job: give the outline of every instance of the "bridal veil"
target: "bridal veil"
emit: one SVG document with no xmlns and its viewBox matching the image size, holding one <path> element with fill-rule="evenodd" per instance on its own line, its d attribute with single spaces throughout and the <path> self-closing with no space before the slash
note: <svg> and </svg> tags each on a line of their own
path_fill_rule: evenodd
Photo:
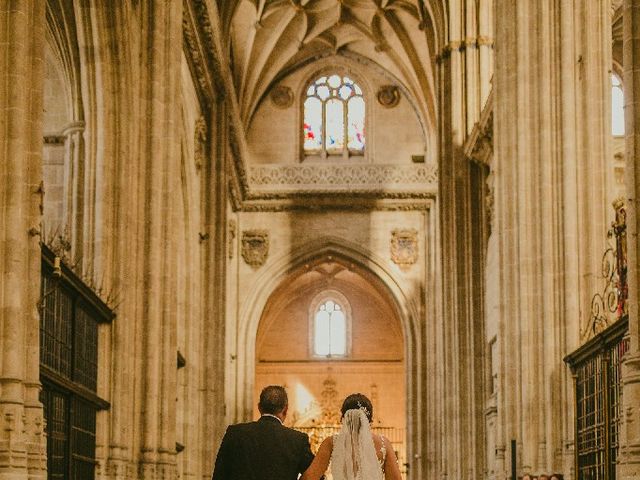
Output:
<svg viewBox="0 0 640 480">
<path fill-rule="evenodd" d="M 341 433 L 334 437 L 334 442 L 331 463 L 331 472 L 334 480 L 382 480 L 383 472 L 377 457 L 369 423 L 365 412 L 361 409 L 351 409 L 346 411 L 343 417 Z"/>
</svg>

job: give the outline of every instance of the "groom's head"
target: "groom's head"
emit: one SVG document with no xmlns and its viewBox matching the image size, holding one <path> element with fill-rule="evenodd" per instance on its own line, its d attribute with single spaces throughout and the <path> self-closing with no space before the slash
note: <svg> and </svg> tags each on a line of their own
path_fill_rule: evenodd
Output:
<svg viewBox="0 0 640 480">
<path fill-rule="evenodd" d="M 272 385 L 264 388 L 260 395 L 260 399 L 258 404 L 258 408 L 261 414 L 269 414 L 277 416 L 282 420 L 286 417 L 288 405 L 288 400 L 286 391 L 282 386 Z"/>
</svg>

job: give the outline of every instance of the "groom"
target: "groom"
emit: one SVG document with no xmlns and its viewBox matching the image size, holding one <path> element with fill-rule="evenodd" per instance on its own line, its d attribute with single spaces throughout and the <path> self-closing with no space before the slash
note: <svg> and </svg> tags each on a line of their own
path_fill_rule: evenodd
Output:
<svg viewBox="0 0 640 480">
<path fill-rule="evenodd" d="M 258 407 L 262 417 L 257 421 L 229 426 L 223 438 L 216 460 L 212 480 L 294 480 L 309 467 L 313 459 L 308 436 L 283 425 L 288 410 L 288 399 L 285 389 L 280 386 L 268 386 L 261 391 Z"/>
</svg>

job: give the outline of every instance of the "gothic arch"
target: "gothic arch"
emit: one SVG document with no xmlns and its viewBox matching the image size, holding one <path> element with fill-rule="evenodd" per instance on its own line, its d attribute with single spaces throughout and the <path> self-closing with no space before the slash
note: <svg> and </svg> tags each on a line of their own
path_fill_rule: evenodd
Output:
<svg viewBox="0 0 640 480">
<path fill-rule="evenodd" d="M 290 254 L 282 255 L 266 266 L 256 279 L 256 286 L 240 308 L 236 352 L 231 352 L 231 363 L 228 367 L 228 385 L 238 385 L 236 392 L 228 392 L 236 398 L 227 398 L 232 410 L 228 415 L 230 421 L 246 421 L 251 417 L 253 410 L 253 397 L 255 373 L 255 342 L 261 314 L 273 292 L 290 273 L 310 262 L 332 257 L 357 266 L 375 277 L 385 289 L 402 325 L 406 364 L 407 459 L 421 459 L 422 443 L 424 436 L 423 428 L 427 423 L 424 408 L 420 399 L 428 396 L 424 390 L 427 367 L 425 360 L 425 344 L 422 337 L 425 322 L 421 322 L 420 290 L 412 295 L 408 293 L 390 267 L 388 263 L 365 248 L 345 240 L 332 237 L 324 237 L 305 244 Z M 421 478 L 421 467 L 411 467 L 411 478 Z"/>
</svg>

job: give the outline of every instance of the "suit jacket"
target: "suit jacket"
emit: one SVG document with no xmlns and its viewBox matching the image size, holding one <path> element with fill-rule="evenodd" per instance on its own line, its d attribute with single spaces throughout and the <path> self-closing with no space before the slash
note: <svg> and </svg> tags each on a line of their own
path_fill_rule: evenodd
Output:
<svg viewBox="0 0 640 480">
<path fill-rule="evenodd" d="M 296 480 L 299 473 L 303 473 L 311 463 L 314 456 L 311 451 L 308 435 L 283 426 L 276 417 L 262 416 L 258 421 L 229 426 L 223 438 L 216 460 L 212 480 Z"/>
</svg>

